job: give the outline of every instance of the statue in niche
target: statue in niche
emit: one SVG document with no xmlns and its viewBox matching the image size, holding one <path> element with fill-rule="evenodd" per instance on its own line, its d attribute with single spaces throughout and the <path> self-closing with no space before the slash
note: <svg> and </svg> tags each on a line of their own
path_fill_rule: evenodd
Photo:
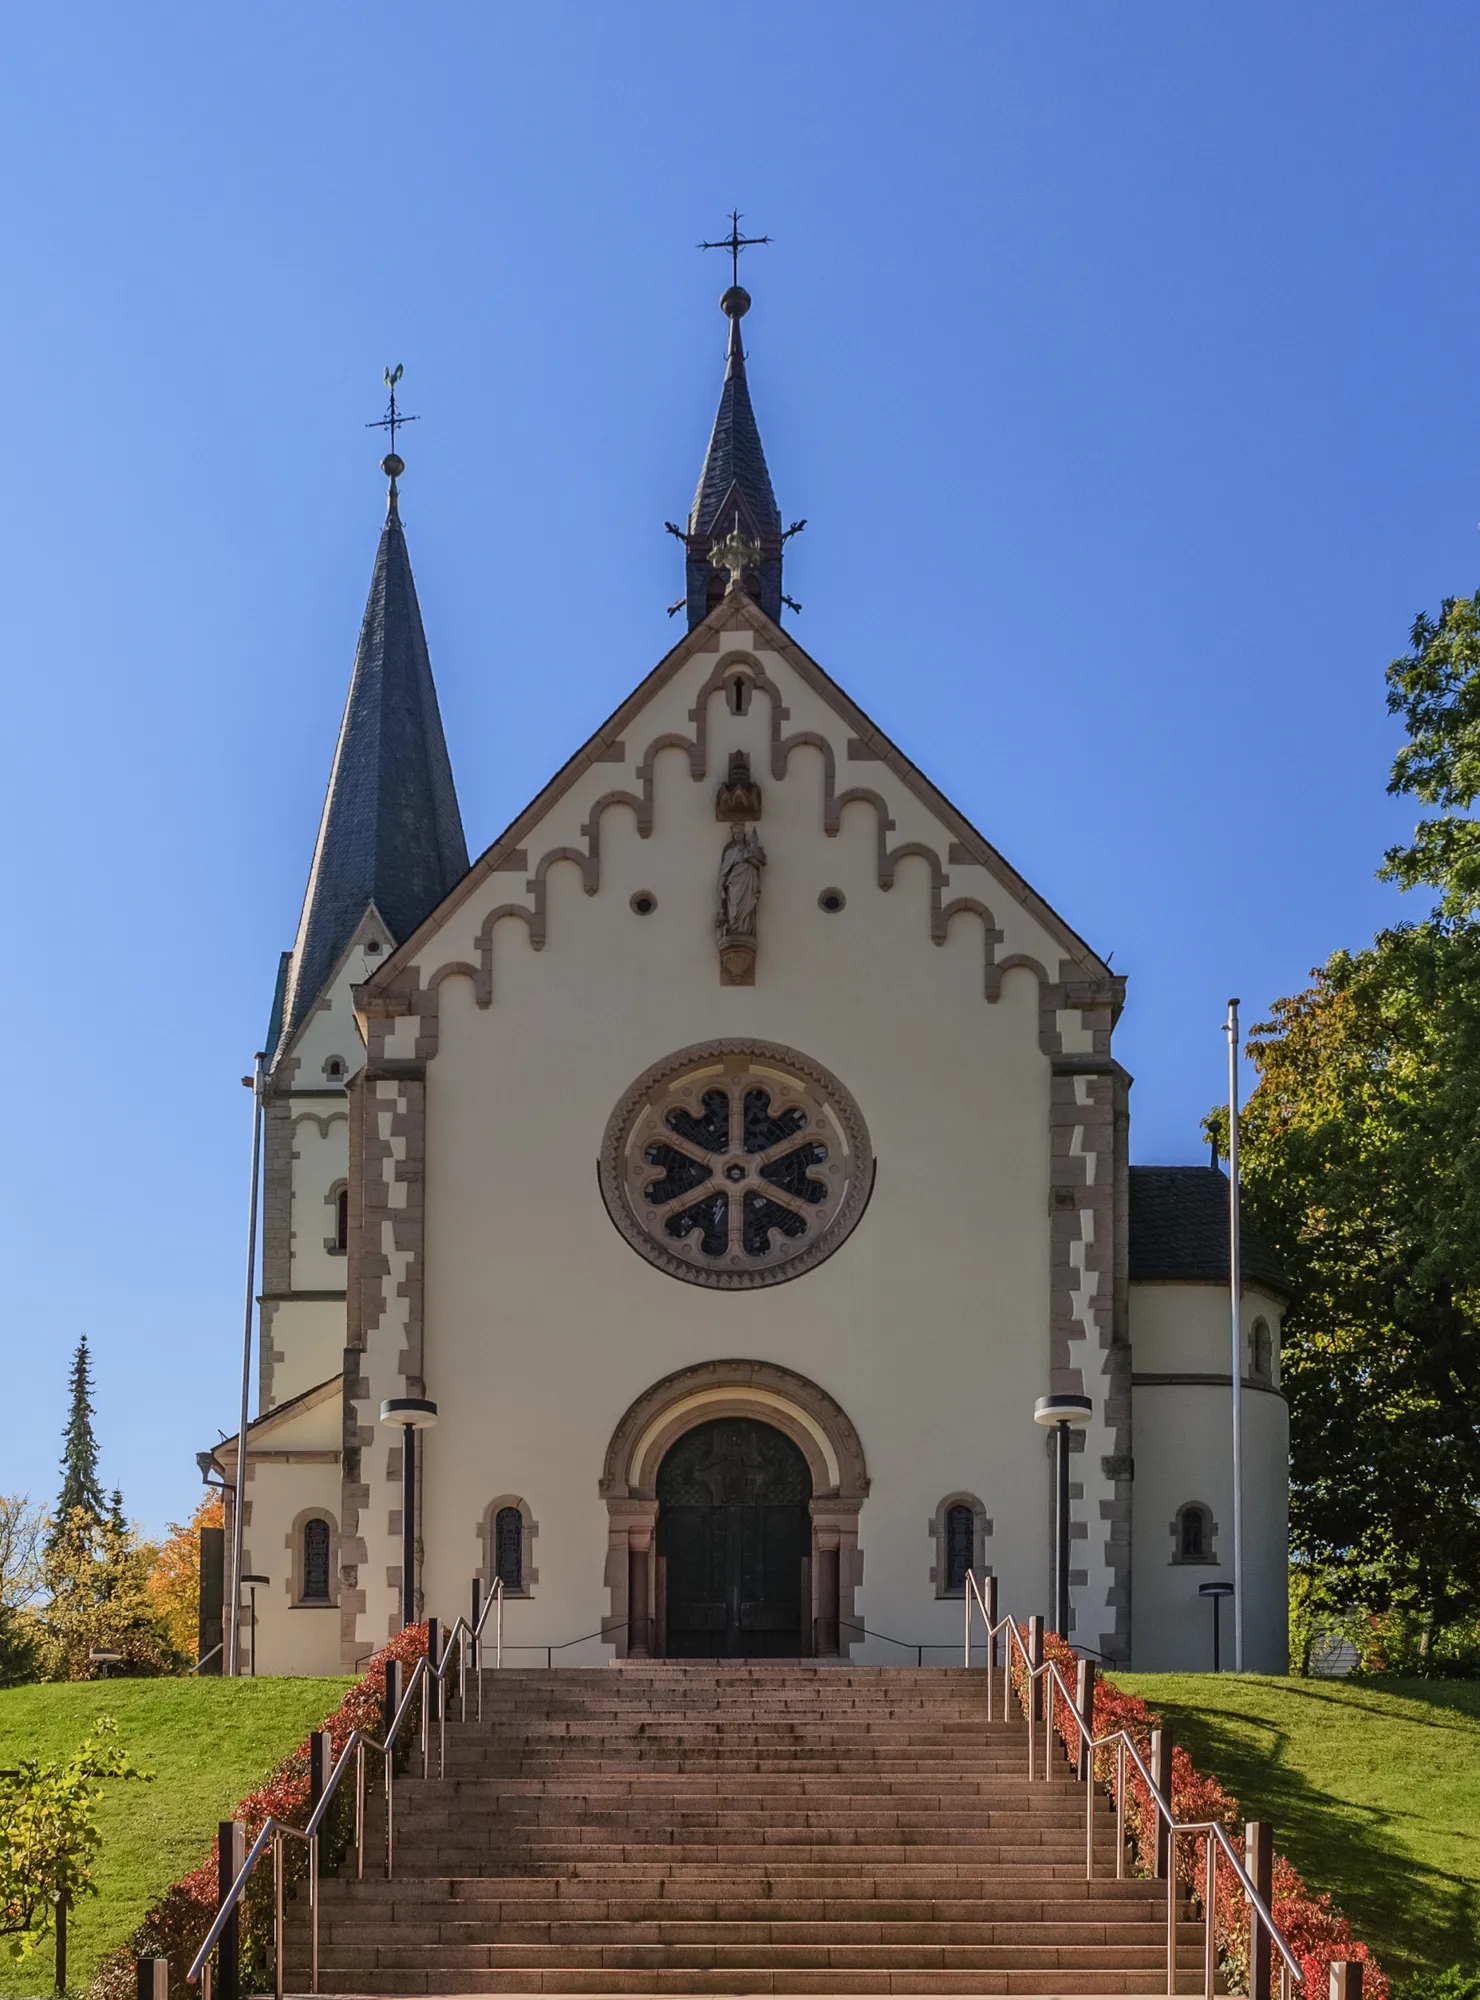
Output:
<svg viewBox="0 0 1480 2000">
<path fill-rule="evenodd" d="M 753 984 L 761 871 L 767 859 L 754 826 L 742 822 L 733 826 L 721 858 L 719 872 L 719 905 L 715 919 L 723 981 L 727 984 Z"/>
</svg>

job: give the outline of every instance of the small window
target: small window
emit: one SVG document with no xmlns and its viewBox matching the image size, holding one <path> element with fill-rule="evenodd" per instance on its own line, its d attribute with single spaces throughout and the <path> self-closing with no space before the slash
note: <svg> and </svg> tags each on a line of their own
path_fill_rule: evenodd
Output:
<svg viewBox="0 0 1480 2000">
<path fill-rule="evenodd" d="M 330 1600 L 330 1530 L 328 1522 L 321 1518 L 312 1518 L 304 1524 L 302 1532 L 302 1601 L 326 1603 Z"/>
<path fill-rule="evenodd" d="M 523 1545 L 524 1525 L 521 1511 L 518 1507 L 507 1506 L 499 1509 L 495 1521 L 495 1575 L 502 1582 L 506 1592 L 522 1591 L 523 1586 Z"/>
<path fill-rule="evenodd" d="M 840 912 L 844 908 L 846 900 L 844 893 L 836 887 L 824 888 L 818 898 L 819 907 L 825 912 L 831 914 Z"/>
<path fill-rule="evenodd" d="M 651 914 L 657 905 L 657 900 L 654 894 L 648 890 L 641 890 L 634 893 L 630 899 L 630 906 L 634 913 L 641 915 Z"/>
<path fill-rule="evenodd" d="M 1213 1546 L 1213 1524 L 1210 1510 L 1201 1504 L 1193 1503 L 1179 1509 L 1174 1525 L 1174 1561 L 1181 1563 L 1211 1563 L 1215 1561 Z"/>
<path fill-rule="evenodd" d="M 969 1505 L 958 1503 L 948 1508 L 945 1526 L 945 1590 L 950 1595 L 964 1594 L 967 1574 L 971 1568 L 974 1554 L 974 1512 Z"/>
<path fill-rule="evenodd" d="M 348 1247 L 349 1209 L 349 1195 L 347 1187 L 339 1190 L 336 1196 L 335 1207 L 335 1248 L 341 1252 L 346 1252 Z"/>
<path fill-rule="evenodd" d="M 1273 1383 L 1273 1337 L 1268 1323 L 1262 1318 L 1255 1321 L 1252 1331 L 1251 1344 L 1251 1372 L 1253 1380 L 1263 1383 Z"/>
</svg>

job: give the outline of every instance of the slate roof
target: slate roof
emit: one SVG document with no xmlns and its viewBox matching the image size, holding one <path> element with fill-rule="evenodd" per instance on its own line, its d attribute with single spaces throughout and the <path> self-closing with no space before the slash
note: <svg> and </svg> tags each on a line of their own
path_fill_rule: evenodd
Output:
<svg viewBox="0 0 1480 2000">
<path fill-rule="evenodd" d="M 739 321 L 749 301 L 738 288 L 725 296 L 742 302 L 730 315 L 726 370 L 719 404 L 688 520 L 688 615 L 691 629 L 708 615 L 708 581 L 714 573 L 707 560 L 709 548 L 731 530 L 738 512 L 743 530 L 763 547 L 765 558 L 755 571 L 761 608 L 779 623 L 782 600 L 781 521 L 750 397 Z"/>
<path fill-rule="evenodd" d="M 1129 1171 L 1129 1281 L 1172 1281 L 1227 1284 L 1229 1278 L 1228 1179 L 1221 1170 L 1210 1167 L 1131 1167 Z M 1243 1279 L 1288 1297 L 1292 1289 L 1288 1278 L 1245 1212 L 1241 1218 L 1240 1248 Z"/>
<path fill-rule="evenodd" d="M 284 1047 L 315 1003 L 372 902 L 390 932 L 392 946 L 407 937 L 467 871 L 468 856 L 414 583 L 393 482 L 286 986 L 279 1048 Z"/>
</svg>

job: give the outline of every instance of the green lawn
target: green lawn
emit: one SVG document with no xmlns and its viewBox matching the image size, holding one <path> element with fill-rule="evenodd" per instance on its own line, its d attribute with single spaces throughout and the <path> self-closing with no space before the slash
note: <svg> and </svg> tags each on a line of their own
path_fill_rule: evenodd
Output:
<svg viewBox="0 0 1480 2000">
<path fill-rule="evenodd" d="M 1116 1675 L 1116 1680 L 1162 1712 L 1195 1762 L 1234 1791 L 1248 1817 L 1272 1820 L 1277 1842 L 1315 1889 L 1329 1890 L 1391 1973 L 1480 1965 L 1480 1683 L 1388 1679 L 1364 1684 L 1226 1675 Z"/>
<path fill-rule="evenodd" d="M 119 1724 L 120 1738 L 138 1766 L 156 1774 L 154 1783 L 110 1782 L 101 1815 L 103 1844 L 96 1871 L 100 1895 L 81 1904 L 69 1929 L 69 1984 L 84 1984 L 101 1958 L 127 1935 L 161 1891 L 208 1856 L 217 1822 L 336 1706 L 349 1682 L 340 1679 L 168 1680 L 34 1686 L 0 1690 L 0 1766 L 12 1766 L 23 1756 L 55 1757 L 73 1749 L 99 1714 L 110 1714 Z M 53 1977 L 50 1941 L 34 1959 L 18 1963 L 0 1958 L 0 1996 L 48 1994 Z"/>
</svg>

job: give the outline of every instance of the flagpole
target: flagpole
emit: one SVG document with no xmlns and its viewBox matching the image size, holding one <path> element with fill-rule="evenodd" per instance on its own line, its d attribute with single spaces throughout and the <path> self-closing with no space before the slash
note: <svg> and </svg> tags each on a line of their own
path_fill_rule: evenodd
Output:
<svg viewBox="0 0 1480 2000">
<path fill-rule="evenodd" d="M 230 1598 L 227 1613 L 227 1675 L 235 1677 L 240 1673 L 240 1610 L 246 1492 L 247 1438 L 252 1349 L 265 1057 L 260 1051 L 255 1058 L 252 1078 L 242 1078 L 253 1089 L 254 1107 L 240 1395 L 230 1574 Z"/>
<path fill-rule="evenodd" d="M 1232 1514 L 1235 1672 L 1244 1672 L 1244 1612 L 1242 1456 L 1242 1412 L 1241 1405 L 1242 1363 L 1239 1145 L 1238 1114 L 1239 1000 L 1229 999 L 1227 1022 L 1230 1121 L 1229 1126 L 1229 1210 L 1232 1419 Z"/>
</svg>

